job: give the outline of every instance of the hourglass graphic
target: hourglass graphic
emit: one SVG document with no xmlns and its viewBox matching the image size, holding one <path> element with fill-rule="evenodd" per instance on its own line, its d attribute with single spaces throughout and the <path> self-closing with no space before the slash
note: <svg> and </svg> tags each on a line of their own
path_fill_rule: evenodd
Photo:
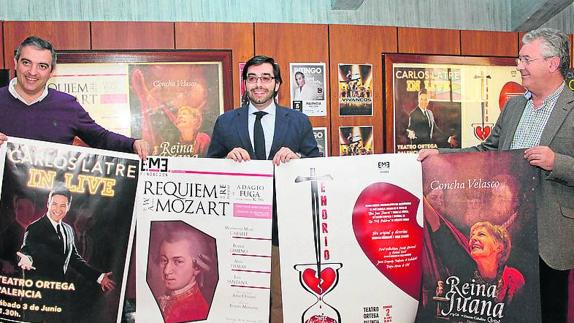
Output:
<svg viewBox="0 0 574 323">
<path fill-rule="evenodd" d="M 315 257 L 316 262 L 308 264 L 295 264 L 293 268 L 299 272 L 299 280 L 304 289 L 316 297 L 316 301 L 304 311 L 301 317 L 301 323 L 341 323 L 341 318 L 340 313 L 332 306 L 326 303 L 324 299 L 326 294 L 332 291 L 337 284 L 339 279 L 339 269 L 342 268 L 342 263 L 322 263 L 321 253 L 320 229 L 321 225 L 319 207 L 319 197 L 318 180 L 332 180 L 331 175 L 316 176 L 315 168 L 310 168 L 310 176 L 298 176 L 295 180 L 296 183 L 311 181 L 311 196 Z"/>
<path fill-rule="evenodd" d="M 324 297 L 337 285 L 339 277 L 338 270 L 342 267 L 342 263 L 323 263 L 321 264 L 298 264 L 293 267 L 299 272 L 300 284 L 310 293 L 316 297 L 316 302 L 306 309 L 302 315 L 302 323 L 341 323 L 340 313 L 332 306 L 325 302 Z"/>
</svg>

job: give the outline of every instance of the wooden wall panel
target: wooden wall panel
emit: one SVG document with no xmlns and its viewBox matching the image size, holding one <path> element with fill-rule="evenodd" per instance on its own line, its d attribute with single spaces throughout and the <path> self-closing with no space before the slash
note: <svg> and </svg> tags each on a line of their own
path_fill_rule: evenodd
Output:
<svg viewBox="0 0 574 323">
<path fill-rule="evenodd" d="M 92 49 L 97 50 L 130 49 L 175 49 L 174 23 L 168 22 L 92 22 L 91 38 L 92 42 Z"/>
<path fill-rule="evenodd" d="M 56 50 L 90 50 L 90 22 L 34 22 L 26 21 L 10 22 L 8 21 L 4 23 L 4 47 L 5 59 L 4 57 L 5 66 L 13 70 L 13 66 L 14 51 L 23 40 L 29 36 L 34 35 L 50 41 Z"/>
<path fill-rule="evenodd" d="M 281 68 L 283 83 L 279 91 L 280 104 L 284 106 L 290 106 L 290 88 L 289 63 L 326 63 L 326 78 L 327 82 L 326 87 L 328 87 L 329 73 L 329 55 L 328 32 L 328 25 L 308 24 L 284 24 L 256 23 L 254 38 L 256 55 L 266 55 L 274 58 Z M 328 116 L 326 117 L 309 117 L 314 127 L 326 127 L 329 123 Z M 327 89 L 327 98 L 330 94 L 332 89 Z M 329 109 L 329 103 L 327 99 L 327 112 Z"/>
<path fill-rule="evenodd" d="M 460 55 L 460 30 L 417 28 L 412 28 L 398 27 L 398 53 L 427 54 L 454 55 Z"/>
<path fill-rule="evenodd" d="M 473 31 L 463 30 L 461 33 L 461 55 L 478 56 L 504 56 L 511 57 L 518 56 L 518 46 L 519 44 L 517 32 L 506 32 L 484 31 Z"/>
<path fill-rule="evenodd" d="M 233 90 L 233 106 L 236 107 L 241 103 L 240 92 L 240 86 L 239 63 L 245 62 L 254 55 L 254 25 L 251 23 L 175 23 L 175 49 L 227 49 L 232 50 Z"/>
<path fill-rule="evenodd" d="M 381 53 L 396 53 L 398 48 L 397 39 L 397 27 L 344 25 L 329 25 L 330 66 L 331 84 L 330 99 L 331 103 L 330 116 L 331 116 L 329 133 L 330 139 L 330 154 L 335 156 L 340 154 L 339 136 L 338 132 L 340 126 L 373 126 L 375 153 L 382 153 L 384 148 L 383 135 L 383 65 Z M 373 116 L 340 116 L 339 112 L 338 75 L 338 64 L 373 64 Z M 360 39 L 360 45 L 354 40 Z"/>
<path fill-rule="evenodd" d="M 0 21 L 0 47 L 1 45 L 0 52 L 0 68 L 5 68 L 4 55 L 4 51 L 6 47 L 5 47 L 4 43 L 3 34 L 4 22 L 2 21 Z"/>
</svg>

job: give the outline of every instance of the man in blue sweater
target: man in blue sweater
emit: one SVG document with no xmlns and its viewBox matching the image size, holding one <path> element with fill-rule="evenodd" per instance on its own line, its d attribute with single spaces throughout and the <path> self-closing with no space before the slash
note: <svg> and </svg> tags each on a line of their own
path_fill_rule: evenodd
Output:
<svg viewBox="0 0 574 323">
<path fill-rule="evenodd" d="M 16 76 L 7 87 L 0 88 L 0 144 L 7 140 L 7 136 L 12 136 L 58 143 L 71 144 L 76 135 L 91 147 L 138 154 L 143 160 L 148 155 L 149 145 L 144 140 L 138 140 L 108 131 L 96 123 L 82 107 L 73 96 L 47 87 L 47 83 L 54 71 L 56 64 L 56 53 L 53 47 L 49 42 L 34 36 L 30 36 L 23 41 L 17 49 L 14 60 Z"/>
</svg>

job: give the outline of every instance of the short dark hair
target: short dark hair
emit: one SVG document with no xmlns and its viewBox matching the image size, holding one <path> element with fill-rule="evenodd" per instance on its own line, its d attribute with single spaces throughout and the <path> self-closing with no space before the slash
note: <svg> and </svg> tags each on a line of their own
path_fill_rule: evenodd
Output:
<svg viewBox="0 0 574 323">
<path fill-rule="evenodd" d="M 249 67 L 261 65 L 267 63 L 273 66 L 273 75 L 276 82 L 282 83 L 281 73 L 279 65 L 275 62 L 273 58 L 261 55 L 253 57 L 247 61 L 243 69 L 242 74 L 242 79 L 245 80 L 247 79 L 247 74 Z"/>
<path fill-rule="evenodd" d="M 257 55 L 248 60 L 245 65 L 242 72 L 242 80 L 246 83 L 248 70 L 252 66 L 256 66 L 261 65 L 267 63 L 272 65 L 273 69 L 274 78 L 277 84 L 281 84 L 282 82 L 281 74 L 279 65 L 275 62 L 273 58 L 261 55 Z M 242 105 L 248 105 L 249 101 L 247 92 L 245 92 L 242 97 L 241 101 Z M 274 99 L 277 95 L 277 91 L 276 90 L 273 95 Z"/>
<path fill-rule="evenodd" d="M 50 192 L 49 194 L 48 201 L 50 201 L 54 195 L 61 195 L 67 198 L 68 202 L 67 204 L 70 205 L 72 201 L 72 197 L 71 193 L 63 184 L 59 183 L 57 183 Z"/>
<path fill-rule="evenodd" d="M 21 55 L 22 48 L 29 46 L 32 46 L 38 49 L 43 50 L 50 50 L 52 58 L 51 66 L 51 70 L 55 69 L 57 59 L 57 55 L 55 50 L 50 42 L 36 36 L 29 36 L 21 43 L 15 51 L 15 55 L 14 56 L 16 61 L 18 61 Z"/>
<path fill-rule="evenodd" d="M 428 95 L 427 89 L 425 88 L 423 88 L 419 90 L 418 93 L 419 96 L 422 94 Z"/>
</svg>

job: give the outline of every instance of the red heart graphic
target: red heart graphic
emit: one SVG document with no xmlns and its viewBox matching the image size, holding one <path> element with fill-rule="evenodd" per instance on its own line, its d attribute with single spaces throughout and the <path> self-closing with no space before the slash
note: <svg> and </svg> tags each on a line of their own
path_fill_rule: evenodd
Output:
<svg viewBox="0 0 574 323">
<path fill-rule="evenodd" d="M 353 212 L 352 224 L 356 238 L 364 253 L 375 267 L 396 286 L 415 299 L 419 298 L 421 275 L 421 260 L 423 229 L 417 224 L 416 217 L 417 211 L 420 200 L 414 195 L 400 187 L 387 183 L 373 183 L 363 190 L 357 200 Z"/>
<path fill-rule="evenodd" d="M 303 281 L 305 285 L 312 289 L 317 295 L 321 295 L 330 288 L 336 279 L 336 272 L 331 268 L 326 268 L 321 271 L 320 278 L 317 277 L 317 271 L 312 269 L 305 269 L 302 275 Z"/>
<path fill-rule="evenodd" d="M 479 139 L 483 141 L 487 139 L 491 132 L 491 126 L 487 125 L 485 125 L 484 128 L 481 126 L 476 126 L 475 129 L 475 136 Z"/>
</svg>

